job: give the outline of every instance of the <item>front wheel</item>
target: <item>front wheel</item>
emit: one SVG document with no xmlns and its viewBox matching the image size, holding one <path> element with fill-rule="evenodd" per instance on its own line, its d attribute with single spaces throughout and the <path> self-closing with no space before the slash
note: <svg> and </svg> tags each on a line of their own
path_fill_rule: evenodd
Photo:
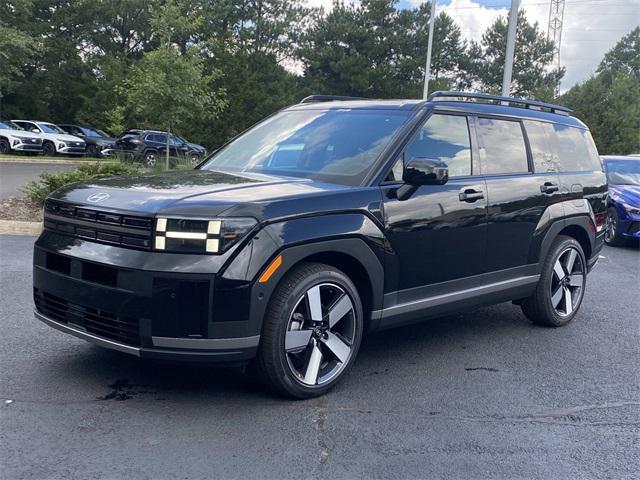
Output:
<svg viewBox="0 0 640 480">
<path fill-rule="evenodd" d="M 10 152 L 11 148 L 9 142 L 5 139 L 0 139 L 0 154 L 6 154 Z"/>
<path fill-rule="evenodd" d="M 612 246 L 618 246 L 623 244 L 624 240 L 620 233 L 618 212 L 614 206 L 608 208 L 606 221 L 605 234 L 604 239 L 606 244 Z"/>
<path fill-rule="evenodd" d="M 56 149 L 54 144 L 50 142 L 46 142 L 43 146 L 43 152 L 45 156 L 51 156 L 51 157 L 56 155 Z"/>
<path fill-rule="evenodd" d="M 257 360 L 260 372 L 270 388 L 280 394 L 298 399 L 314 397 L 324 394 L 342 379 L 351 367 L 358 352 L 363 330 L 363 315 L 362 304 L 356 287 L 344 273 L 328 265 L 306 262 L 288 273 L 273 294 L 264 323 L 260 347 Z"/>
<path fill-rule="evenodd" d="M 581 305 L 585 290 L 587 273 L 585 256 L 581 245 L 573 238 L 565 236 L 559 236 L 554 242 L 544 263 L 539 281 L 534 294 L 523 301 L 521 307 L 525 315 L 534 323 L 545 326 L 558 327 L 569 323 L 576 315 Z"/>
</svg>

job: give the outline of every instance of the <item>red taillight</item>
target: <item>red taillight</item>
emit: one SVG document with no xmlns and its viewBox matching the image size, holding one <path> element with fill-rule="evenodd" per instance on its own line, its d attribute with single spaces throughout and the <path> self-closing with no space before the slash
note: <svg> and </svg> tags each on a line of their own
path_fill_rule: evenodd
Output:
<svg viewBox="0 0 640 480">
<path fill-rule="evenodd" d="M 606 222 L 606 213 L 596 213 L 595 216 L 596 229 L 599 233 L 604 227 Z"/>
</svg>

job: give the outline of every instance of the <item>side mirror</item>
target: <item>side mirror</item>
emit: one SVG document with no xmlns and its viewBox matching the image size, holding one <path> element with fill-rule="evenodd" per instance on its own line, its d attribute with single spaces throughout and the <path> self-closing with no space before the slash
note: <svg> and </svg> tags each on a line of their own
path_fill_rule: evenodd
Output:
<svg viewBox="0 0 640 480">
<path fill-rule="evenodd" d="M 40 133 L 40 132 L 37 128 L 33 128 L 32 130 L 31 128 L 31 132 L 36 133 Z"/>
<path fill-rule="evenodd" d="M 403 181 L 407 184 L 416 186 L 423 185 L 444 185 L 448 180 L 448 165 L 441 160 L 417 157 L 412 157 L 405 165 L 403 172 Z"/>
</svg>

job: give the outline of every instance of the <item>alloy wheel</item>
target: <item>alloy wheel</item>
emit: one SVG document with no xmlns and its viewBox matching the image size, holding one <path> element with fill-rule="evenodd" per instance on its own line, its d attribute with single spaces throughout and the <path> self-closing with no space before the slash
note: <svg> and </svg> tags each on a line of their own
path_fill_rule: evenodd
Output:
<svg viewBox="0 0 640 480">
<path fill-rule="evenodd" d="M 155 166 L 156 162 L 156 155 L 152 153 L 150 153 L 145 156 L 145 162 L 147 166 L 151 167 Z"/>
<path fill-rule="evenodd" d="M 571 315 L 579 306 L 583 295 L 585 280 L 585 269 L 582 257 L 575 247 L 570 246 L 563 250 L 554 263 L 550 292 L 552 305 L 558 315 L 565 317 Z"/>
<path fill-rule="evenodd" d="M 5 140 L 0 140 L 0 153 L 4 154 L 9 153 L 10 149 L 9 143 Z"/>
<path fill-rule="evenodd" d="M 609 211 L 607 214 L 605 230 L 605 241 L 608 243 L 615 241 L 617 226 L 617 221 L 613 212 Z"/>
<path fill-rule="evenodd" d="M 342 287 L 333 283 L 321 283 L 310 288 L 297 302 L 288 320 L 284 345 L 288 366 L 294 377 L 305 386 L 312 386 L 325 384 L 338 376 L 345 368 L 351 359 L 354 341 L 356 337 L 356 311 L 351 298 Z"/>
</svg>

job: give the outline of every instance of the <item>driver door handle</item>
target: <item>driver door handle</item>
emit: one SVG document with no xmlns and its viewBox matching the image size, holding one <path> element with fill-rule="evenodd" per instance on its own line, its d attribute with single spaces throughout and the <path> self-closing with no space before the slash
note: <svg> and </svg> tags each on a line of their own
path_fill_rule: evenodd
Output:
<svg viewBox="0 0 640 480">
<path fill-rule="evenodd" d="M 459 194 L 459 200 L 462 201 L 471 203 L 484 198 L 484 194 L 482 190 L 471 188 L 464 188 Z"/>
</svg>

